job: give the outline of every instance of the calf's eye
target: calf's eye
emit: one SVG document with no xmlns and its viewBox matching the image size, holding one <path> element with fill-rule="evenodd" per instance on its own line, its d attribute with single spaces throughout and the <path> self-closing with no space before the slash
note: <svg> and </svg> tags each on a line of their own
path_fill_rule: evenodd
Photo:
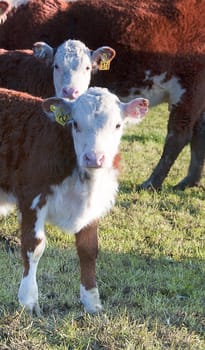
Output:
<svg viewBox="0 0 205 350">
<path fill-rule="evenodd" d="M 121 126 L 121 124 L 116 124 L 116 129 L 119 129 Z"/>
</svg>

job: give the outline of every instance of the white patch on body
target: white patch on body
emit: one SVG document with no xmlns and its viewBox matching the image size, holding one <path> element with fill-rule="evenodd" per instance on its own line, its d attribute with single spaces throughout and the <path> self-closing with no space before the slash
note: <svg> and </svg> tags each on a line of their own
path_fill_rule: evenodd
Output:
<svg viewBox="0 0 205 350">
<path fill-rule="evenodd" d="M 171 110 L 172 106 L 178 104 L 180 101 L 182 96 L 186 91 L 181 85 L 178 78 L 174 76 L 169 80 L 165 80 L 166 76 L 166 72 L 159 75 L 151 75 L 151 71 L 145 71 L 145 77 L 144 81 L 150 80 L 154 83 L 151 88 L 147 87 L 143 88 L 131 88 L 129 92 L 129 98 L 132 97 L 137 96 L 136 91 L 143 97 L 147 98 L 150 102 L 150 106 L 154 106 L 164 102 L 167 102 L 169 105 L 169 110 Z"/>
<path fill-rule="evenodd" d="M 31 207 L 32 210 L 36 209 L 36 208 L 38 205 L 40 200 L 41 194 L 38 195 L 34 198 L 32 202 Z"/>
<path fill-rule="evenodd" d="M 80 299 L 83 304 L 85 308 L 86 312 L 91 313 L 97 313 L 101 311 L 102 311 L 103 308 L 101 303 L 99 294 L 97 286 L 89 290 L 86 290 L 84 286 L 81 283 L 80 288 Z"/>
<path fill-rule="evenodd" d="M 16 199 L 14 195 L 13 194 L 4 192 L 1 188 L 0 191 L 0 215 L 4 215 L 4 216 L 8 215 L 8 213 L 14 210 L 16 205 Z"/>
<path fill-rule="evenodd" d="M 101 169 L 97 169 L 90 175 L 92 180 L 81 181 L 78 171 L 76 170 L 71 177 L 66 178 L 62 183 L 56 186 L 52 186 L 52 195 L 48 195 L 47 208 L 48 217 L 47 218 L 49 222 L 60 227 L 61 229 L 70 233 L 78 233 L 81 229 L 107 213 L 111 209 L 114 204 L 118 187 L 117 176 L 117 170 Z"/>
</svg>

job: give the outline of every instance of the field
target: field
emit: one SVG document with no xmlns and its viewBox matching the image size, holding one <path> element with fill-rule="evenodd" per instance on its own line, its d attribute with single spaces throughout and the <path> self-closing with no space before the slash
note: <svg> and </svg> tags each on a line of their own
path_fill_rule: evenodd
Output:
<svg viewBox="0 0 205 350">
<path fill-rule="evenodd" d="M 184 192 L 171 190 L 173 186 L 186 174 L 190 156 L 188 147 L 183 151 L 171 170 L 160 192 L 136 191 L 136 186 L 148 177 L 160 157 L 165 137 L 168 112 L 166 105 L 151 109 L 146 119 L 140 125 L 130 127 L 125 130 L 121 146 L 122 156 L 122 165 L 119 192 L 115 207 L 100 223 L 99 238 L 99 253 L 97 265 L 97 273 L 98 285 L 105 312 L 94 317 L 85 313 L 79 301 L 79 266 L 72 236 L 66 235 L 57 229 L 47 225 L 47 248 L 39 264 L 38 277 L 42 315 L 40 319 L 27 315 L 18 305 L 17 294 L 22 272 L 19 243 L 20 233 L 15 213 L 6 218 L 0 218 L 0 350 L 141 350 L 159 350 L 163 349 L 176 350 L 188 349 L 205 350 L 205 176 L 202 180 L 203 187 L 188 189 Z"/>
</svg>

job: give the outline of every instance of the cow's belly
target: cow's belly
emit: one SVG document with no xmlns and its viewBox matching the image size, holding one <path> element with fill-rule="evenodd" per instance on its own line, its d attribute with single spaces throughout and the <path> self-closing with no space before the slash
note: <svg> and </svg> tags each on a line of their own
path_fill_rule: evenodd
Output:
<svg viewBox="0 0 205 350">
<path fill-rule="evenodd" d="M 109 211 L 114 204 L 118 186 L 116 178 L 116 172 L 114 171 L 106 174 L 106 180 L 104 172 L 105 171 L 97 170 L 97 175 L 92 182 L 88 181 L 83 182 L 72 177 L 65 179 L 60 185 L 52 187 L 52 195 L 48 195 L 47 208 L 47 220 L 52 224 L 56 225 L 63 230 L 72 233 L 76 233 L 95 220 L 101 217 Z"/>
</svg>

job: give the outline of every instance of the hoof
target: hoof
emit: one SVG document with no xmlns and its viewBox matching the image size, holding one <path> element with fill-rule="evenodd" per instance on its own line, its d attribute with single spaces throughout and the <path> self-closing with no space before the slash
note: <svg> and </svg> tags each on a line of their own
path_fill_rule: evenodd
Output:
<svg viewBox="0 0 205 350">
<path fill-rule="evenodd" d="M 80 299 L 83 304 L 85 308 L 85 311 L 89 313 L 94 314 L 100 313 L 103 309 L 103 307 L 102 307 L 99 295 L 98 288 L 95 287 L 89 290 L 86 290 L 84 286 L 82 284 L 80 287 Z"/>
</svg>

